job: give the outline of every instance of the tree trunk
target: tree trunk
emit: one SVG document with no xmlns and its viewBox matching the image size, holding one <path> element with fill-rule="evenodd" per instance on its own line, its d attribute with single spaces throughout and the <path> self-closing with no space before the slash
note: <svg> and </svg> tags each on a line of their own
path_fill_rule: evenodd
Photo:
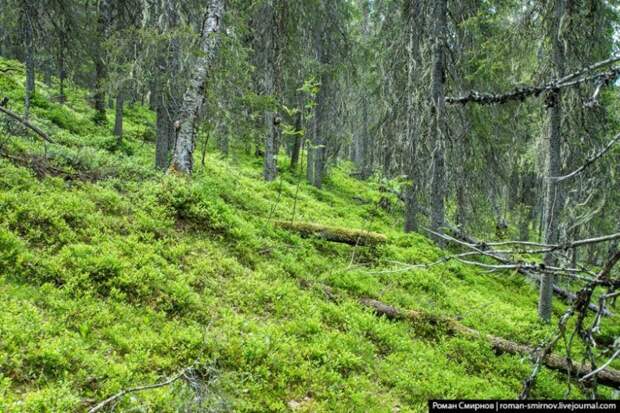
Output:
<svg viewBox="0 0 620 413">
<path fill-rule="evenodd" d="M 414 93 L 416 76 L 415 69 L 419 62 L 419 30 L 418 23 L 420 16 L 420 4 L 418 0 L 409 0 L 407 22 L 408 41 L 407 48 L 407 84 L 406 88 L 407 104 L 407 117 L 405 143 L 407 147 L 409 155 L 406 159 L 408 166 L 408 178 L 410 182 L 405 189 L 405 219 L 404 232 L 411 232 L 418 231 L 419 227 L 417 216 L 419 210 L 417 198 L 419 189 L 418 178 L 417 151 L 418 145 L 417 114 L 415 106 L 415 97 Z"/>
<path fill-rule="evenodd" d="M 314 30 L 313 36 L 316 59 L 320 66 L 320 87 L 316 98 L 315 115 L 313 119 L 313 128 L 311 144 L 308 149 L 308 174 L 309 182 L 317 188 L 321 188 L 326 164 L 326 149 L 328 125 L 327 126 L 328 114 L 329 92 L 331 87 L 332 79 L 327 69 L 330 65 L 330 50 L 328 46 L 328 39 L 326 39 L 328 28 L 326 22 L 333 12 L 334 1 L 330 1 L 324 0 L 324 6 L 328 14 Z"/>
<path fill-rule="evenodd" d="M 371 151 L 369 127 L 369 107 L 367 98 L 365 95 L 362 99 L 362 121 L 361 152 L 361 156 L 359 160 L 360 164 L 360 176 L 363 180 L 369 178 L 372 172 L 372 166 L 370 156 Z"/>
<path fill-rule="evenodd" d="M 103 43 L 107 38 L 110 25 L 110 19 L 111 7 L 110 0 L 100 0 L 99 5 L 97 25 L 98 35 L 96 50 L 94 58 L 95 70 L 95 84 L 94 107 L 96 111 L 94 121 L 99 124 L 104 124 L 107 122 L 106 111 L 106 106 L 105 83 L 107 72 L 105 65 L 105 51 Z"/>
<path fill-rule="evenodd" d="M 296 116 L 295 125 L 295 133 L 293 145 L 291 154 L 291 158 L 290 169 L 294 171 L 297 167 L 299 162 L 300 154 L 303 143 L 303 138 L 302 134 L 303 130 L 303 104 L 301 104 L 300 109 Z"/>
<path fill-rule="evenodd" d="M 61 104 L 66 101 L 65 92 L 65 81 L 66 77 L 65 58 L 65 44 L 66 42 L 65 37 L 65 33 L 60 34 L 62 37 L 60 43 L 58 58 L 58 67 L 59 89 L 59 95 L 58 100 Z"/>
<path fill-rule="evenodd" d="M 357 152 L 356 156 L 360 172 L 360 176 L 362 179 L 366 179 L 372 174 L 372 168 L 370 156 L 371 147 L 369 125 L 369 106 L 367 94 L 365 92 L 362 97 L 362 113 L 361 132 L 357 139 Z M 368 42 L 370 37 L 370 0 L 363 0 L 363 18 L 362 35 L 364 42 Z"/>
<path fill-rule="evenodd" d="M 519 213 L 520 217 L 519 224 L 519 240 L 524 241 L 529 241 L 529 227 L 531 215 L 531 209 L 525 205 L 521 205 Z"/>
<path fill-rule="evenodd" d="M 170 110 L 173 106 L 168 103 L 164 90 L 156 90 L 153 94 L 155 99 L 152 100 L 155 102 L 156 118 L 156 168 L 163 170 L 168 168 L 170 159 L 170 155 L 172 151 L 176 136 L 175 135 L 174 121 L 171 117 Z M 155 86 L 158 88 L 161 86 Z"/>
<path fill-rule="evenodd" d="M 229 135 L 228 128 L 224 125 L 220 123 L 217 128 L 218 132 L 218 138 L 217 142 L 219 151 L 227 158 L 229 154 Z"/>
<path fill-rule="evenodd" d="M 560 176 L 561 148 L 561 130 L 562 112 L 560 90 L 550 92 L 547 98 L 549 125 L 548 134 L 545 143 L 546 167 L 544 176 L 546 183 L 543 211 L 543 228 L 544 244 L 556 244 L 559 239 L 559 222 L 562 206 L 562 202 L 559 183 L 549 178 Z M 560 38 L 560 22 L 564 15 L 565 0 L 554 0 L 554 17 L 552 33 L 552 53 L 554 72 L 554 77 L 558 78 L 564 75 L 564 53 L 563 44 Z M 538 311 L 539 315 L 543 321 L 549 322 L 551 318 L 554 276 L 549 274 L 543 276 L 541 281 Z M 544 263 L 548 266 L 554 265 L 555 261 L 552 252 L 544 255 Z"/>
<path fill-rule="evenodd" d="M 304 237 L 313 237 L 332 242 L 347 244 L 353 246 L 373 246 L 385 243 L 389 240 L 384 234 L 369 231 L 338 227 L 334 227 L 311 223 L 302 223 L 286 221 L 275 221 L 274 224 L 279 227 L 288 230 L 297 232 Z"/>
<path fill-rule="evenodd" d="M 523 241 L 529 241 L 530 235 L 530 223 L 535 220 L 536 206 L 535 204 L 536 196 L 535 192 L 536 182 L 535 176 L 529 171 L 520 171 L 518 180 L 519 184 L 518 214 L 519 216 L 519 239 Z"/>
<path fill-rule="evenodd" d="M 263 92 L 265 96 L 272 98 L 276 98 L 274 85 L 275 79 L 275 55 L 274 51 L 275 43 L 274 39 L 275 31 L 275 9 L 272 1 L 270 0 L 264 2 L 260 17 L 261 21 L 262 42 L 263 76 Z M 274 181 L 277 175 L 276 156 L 276 136 L 275 115 L 273 108 L 269 107 L 264 113 L 265 140 L 264 147 L 264 165 L 263 176 L 266 181 Z"/>
<path fill-rule="evenodd" d="M 316 111 L 313 150 L 313 175 L 311 184 L 317 188 L 321 188 L 325 170 L 326 152 L 326 139 L 325 135 L 326 123 L 327 98 L 326 98 L 328 82 L 327 75 L 321 75 L 321 88 L 318 93 Z"/>
<path fill-rule="evenodd" d="M 373 310 L 376 314 L 392 320 L 405 321 L 416 323 L 427 323 L 434 327 L 441 326 L 453 334 L 457 334 L 469 338 L 486 340 L 495 352 L 519 355 L 525 357 L 539 354 L 541 350 L 537 347 L 521 344 L 499 337 L 483 333 L 462 324 L 457 320 L 443 317 L 417 310 L 404 311 L 377 300 L 369 298 L 362 298 L 358 300 L 360 304 Z M 552 353 L 542 358 L 542 363 L 550 369 L 561 371 L 581 379 L 596 370 L 590 363 L 577 364 L 573 361 Z M 603 368 L 597 373 L 596 380 L 601 384 L 617 389 L 620 385 L 620 371 L 610 368 Z"/>
<path fill-rule="evenodd" d="M 307 142 L 308 148 L 307 146 L 306 173 L 306 178 L 311 185 L 314 180 L 314 168 L 315 164 L 314 161 L 314 157 L 315 151 L 313 147 L 316 140 L 316 108 L 314 109 L 315 113 L 312 118 L 310 128 L 310 138 Z"/>
<path fill-rule="evenodd" d="M 388 144 L 383 147 L 382 173 L 383 171 L 384 176 L 388 178 L 392 178 L 393 164 L 392 166 L 393 158 L 393 150 L 392 145 Z"/>
<path fill-rule="evenodd" d="M 171 155 L 176 141 L 177 131 L 175 124 L 178 113 L 178 101 L 183 97 L 179 94 L 177 79 L 180 69 L 180 46 L 179 41 L 174 34 L 171 40 L 166 43 L 166 51 L 162 53 L 161 60 L 157 66 L 151 103 L 155 107 L 156 115 L 156 168 L 164 170 L 169 167 Z M 179 17 L 175 2 L 167 0 L 164 5 L 162 20 L 164 22 L 163 33 L 174 31 L 178 25 Z"/>
<path fill-rule="evenodd" d="M 224 0 L 210 0 L 207 19 L 204 25 L 200 44 L 202 53 L 196 60 L 195 67 L 192 71 L 190 83 L 183 97 L 183 101 L 179 113 L 179 130 L 172 162 L 171 170 L 191 175 L 193 168 L 193 156 L 195 145 L 195 121 L 202 106 L 204 98 L 204 90 L 209 71 L 216 54 L 218 43 L 217 35 L 221 27 L 224 9 Z"/>
<path fill-rule="evenodd" d="M 434 0 L 433 58 L 431 87 L 432 103 L 431 135 L 433 139 L 432 171 L 431 190 L 431 228 L 436 231 L 440 231 L 445 221 L 445 207 L 444 203 L 446 182 L 445 177 L 445 115 L 444 77 L 445 71 L 444 44 L 446 40 L 447 18 L 447 0 Z M 441 240 L 437 239 L 438 243 L 443 244 Z"/>
<path fill-rule="evenodd" d="M 266 131 L 264 157 L 264 180 L 273 181 L 277 176 L 277 155 L 279 151 L 280 140 L 279 115 L 277 111 L 278 103 L 281 96 L 282 82 L 282 67 L 281 69 L 284 31 L 284 10 L 285 4 L 280 0 L 269 0 L 264 3 L 261 15 L 262 25 L 262 52 L 264 71 L 263 86 L 265 95 L 273 98 L 276 106 L 265 111 L 264 118 Z"/>
<path fill-rule="evenodd" d="M 26 76 L 24 100 L 24 119 L 28 120 L 30 112 L 31 101 L 35 91 L 35 72 L 34 49 L 34 30 L 33 26 L 34 22 L 34 18 L 32 6 L 28 0 L 23 3 L 22 15 L 23 25 L 23 37 L 25 57 Z"/>
<path fill-rule="evenodd" d="M 44 64 L 44 68 L 43 72 L 44 80 L 45 85 L 49 88 L 51 88 L 52 84 L 53 68 L 53 60 L 49 58 L 47 58 Z"/>
<path fill-rule="evenodd" d="M 116 144 L 119 148 L 122 142 L 123 132 L 123 117 L 124 97 L 122 91 L 118 91 L 115 101 L 115 116 L 114 135 L 117 139 Z"/>
</svg>

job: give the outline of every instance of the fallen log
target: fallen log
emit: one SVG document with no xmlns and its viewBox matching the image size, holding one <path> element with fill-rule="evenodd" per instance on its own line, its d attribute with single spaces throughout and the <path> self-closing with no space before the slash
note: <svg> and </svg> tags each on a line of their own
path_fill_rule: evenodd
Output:
<svg viewBox="0 0 620 413">
<path fill-rule="evenodd" d="M 348 244 L 354 246 L 372 246 L 387 242 L 387 237 L 379 233 L 369 231 L 326 226 L 312 223 L 298 223 L 286 221 L 275 221 L 275 225 L 281 228 L 299 233 L 304 237 L 313 237 L 332 242 Z"/>
<path fill-rule="evenodd" d="M 439 316 L 420 310 L 412 310 L 406 311 L 374 299 L 363 297 L 357 299 L 358 303 L 364 307 L 371 309 L 376 315 L 385 317 L 390 320 L 417 323 L 427 323 L 434 326 L 441 326 L 450 333 L 467 337 L 486 340 L 496 353 L 531 356 L 534 360 L 544 349 L 518 343 L 489 334 L 485 334 L 464 325 L 452 318 Z M 608 368 L 600 368 L 594 371 L 590 363 L 580 364 L 573 363 L 566 358 L 555 354 L 547 354 L 542 361 L 544 365 L 550 369 L 563 372 L 574 378 L 592 380 L 596 377 L 597 383 L 603 385 L 620 390 L 620 371 Z M 314 285 L 318 287 L 330 301 L 337 301 L 338 295 L 334 289 L 321 283 L 312 282 L 305 279 L 298 279 L 301 288 L 309 289 Z"/>
<path fill-rule="evenodd" d="M 17 114 L 13 112 L 2 106 L 0 106 L 0 111 L 8 116 L 13 119 L 19 122 L 34 132 L 40 137 L 44 140 L 50 143 L 54 143 L 50 137 L 45 132 L 35 125 L 25 119 L 24 119 Z"/>
<path fill-rule="evenodd" d="M 373 310 L 375 314 L 394 320 L 420 322 L 430 322 L 436 325 L 441 325 L 453 333 L 468 337 L 484 339 L 489 342 L 495 352 L 519 355 L 535 355 L 542 350 L 530 346 L 521 344 L 499 337 L 488 334 L 484 334 L 474 329 L 467 327 L 456 320 L 445 317 L 441 317 L 417 310 L 404 311 L 376 300 L 368 298 L 363 298 L 358 300 L 360 304 Z M 576 364 L 564 357 L 553 354 L 547 354 L 543 360 L 543 364 L 550 369 L 564 372 L 575 378 L 584 378 L 593 372 L 592 366 L 588 363 L 582 364 Z M 620 389 L 620 371 L 604 367 L 594 374 L 598 384 Z"/>
</svg>

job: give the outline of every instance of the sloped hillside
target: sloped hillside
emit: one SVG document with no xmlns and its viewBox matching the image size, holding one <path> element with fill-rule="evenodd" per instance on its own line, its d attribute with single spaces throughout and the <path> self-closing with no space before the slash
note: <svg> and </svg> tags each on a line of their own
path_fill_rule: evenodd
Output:
<svg viewBox="0 0 620 413">
<path fill-rule="evenodd" d="M 379 182 L 360 182 L 350 177 L 346 168 L 333 168 L 323 190 L 310 187 L 295 173 L 285 171 L 271 184 L 261 181 L 261 160 L 240 153 L 225 159 L 211 149 L 191 180 L 157 173 L 153 170 L 152 113 L 137 105 L 126 111 L 126 135 L 120 148 L 108 128 L 95 126 L 85 92 L 72 88 L 65 106 L 55 103 L 45 84 L 40 83 L 34 102 L 32 121 L 51 134 L 56 143 L 44 145 L 15 123 L 0 121 L 0 342 L 0 412 L 82 412 L 121 389 L 159 382 L 189 367 L 190 377 L 156 389 L 132 393 L 118 400 L 117 411 L 305 411 L 309 412 L 358 411 L 387 412 L 425 411 L 427 398 L 515 398 L 532 367 L 527 357 L 495 353 L 486 341 L 460 336 L 432 323 L 392 321 L 374 314 L 357 301 L 367 296 L 403 309 L 415 309 L 456 319 L 469 328 L 537 346 L 551 331 L 536 320 L 536 289 L 516 274 L 488 274 L 452 261 L 426 268 L 406 268 L 405 264 L 431 263 L 446 254 L 421 235 L 402 235 L 398 199 L 382 191 Z M 274 221 L 291 220 L 385 233 L 388 242 L 369 247 L 334 243 L 278 227 Z M 13 69 L 0 76 L 0 94 L 10 97 L 9 108 L 19 113 L 24 70 L 16 62 L 0 61 L 0 67 Z M 543 370 L 533 394 L 538 398 L 562 398 L 568 389 L 563 375 Z M 570 395 L 580 397 L 579 389 L 572 386 Z"/>
</svg>

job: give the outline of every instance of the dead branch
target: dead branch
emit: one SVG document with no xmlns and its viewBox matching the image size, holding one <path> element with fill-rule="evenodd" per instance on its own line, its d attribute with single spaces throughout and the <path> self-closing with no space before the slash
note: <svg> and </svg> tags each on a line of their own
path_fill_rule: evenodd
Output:
<svg viewBox="0 0 620 413">
<path fill-rule="evenodd" d="M 607 82 L 601 81 L 597 83 L 595 90 L 591 97 L 588 101 L 584 103 L 584 107 L 589 108 L 591 109 L 596 107 L 600 104 L 598 99 L 601 91 L 604 86 L 606 86 Z"/>
<path fill-rule="evenodd" d="M 618 250 L 606 264 L 595 279 L 584 287 L 576 294 L 577 298 L 560 319 L 558 323 L 557 333 L 546 344 L 542 352 L 538 354 L 535 365 L 531 374 L 524 382 L 523 390 L 520 394 L 520 399 L 526 399 L 535 383 L 540 367 L 544 362 L 547 355 L 551 353 L 558 342 L 562 339 L 566 345 L 567 362 L 572 366 L 571 353 L 573 338 L 578 337 L 583 343 L 585 347 L 585 354 L 589 359 L 589 364 L 591 371 L 581 377 L 581 381 L 589 380 L 595 387 L 597 383 L 608 385 L 609 376 L 600 376 L 617 355 L 617 351 L 602 367 L 596 368 L 596 361 L 593 350 L 597 345 L 594 336 L 599 327 L 600 320 L 604 311 L 605 297 L 614 297 L 620 284 L 610 278 L 611 272 L 614 267 L 620 260 L 620 250 Z M 606 286 L 608 290 L 599 301 L 598 311 L 594 321 L 586 328 L 588 308 L 591 303 L 594 292 L 597 286 Z M 567 333 L 568 321 L 575 315 L 574 329 L 567 340 Z M 571 377 L 572 369 L 569 373 L 569 378 Z"/>
<path fill-rule="evenodd" d="M 580 379 L 580 381 L 584 381 L 596 375 L 600 372 L 607 368 L 620 354 L 620 349 L 618 349 L 603 365 L 595 370 L 584 376 Z"/>
<path fill-rule="evenodd" d="M 591 81 L 596 81 L 608 84 L 620 76 L 620 68 L 614 68 L 606 72 L 598 73 L 586 76 L 581 75 L 585 72 L 582 70 L 573 75 L 567 76 L 561 79 L 557 79 L 542 85 L 538 86 L 517 87 L 513 90 L 509 92 L 499 94 L 483 93 L 476 91 L 472 91 L 465 95 L 445 98 L 446 104 L 459 104 L 464 105 L 468 103 L 476 103 L 484 105 L 495 104 L 501 104 L 513 101 L 523 101 L 527 98 L 533 96 L 537 97 L 542 94 L 577 85 Z M 584 71 L 587 73 L 593 69 Z"/>
<path fill-rule="evenodd" d="M 614 63 L 620 61 L 620 55 L 617 54 L 607 59 L 594 63 L 579 70 L 563 77 L 558 80 L 559 83 L 564 83 L 578 77 L 580 77 L 587 73 L 609 65 Z"/>
<path fill-rule="evenodd" d="M 556 182 L 561 182 L 569 179 L 579 174 L 599 159 L 603 157 L 620 139 L 620 132 L 600 151 L 592 157 L 587 160 L 582 166 L 570 173 L 566 175 L 559 177 L 551 177 L 550 179 Z"/>
<path fill-rule="evenodd" d="M 565 250 L 579 247 L 591 244 L 605 242 L 620 239 L 620 232 L 608 235 L 567 242 L 562 244 L 548 244 L 526 241 L 519 241 L 513 240 L 497 242 L 492 242 L 478 241 L 470 243 L 470 245 L 478 245 L 482 247 L 493 247 L 511 245 L 519 245 L 544 248 L 535 252 L 538 253 L 552 252 L 558 250 Z"/>
<path fill-rule="evenodd" d="M 0 149 L 0 156 L 5 158 L 17 165 L 30 168 L 39 180 L 47 176 L 51 176 L 60 177 L 67 181 L 76 180 L 94 182 L 104 179 L 109 176 L 109 175 L 95 171 L 82 171 L 72 172 L 52 165 L 46 157 L 32 154 L 23 154 L 26 156 L 19 156 L 8 153 L 5 149 Z"/>
<path fill-rule="evenodd" d="M 466 247 L 484 256 L 494 259 L 507 267 L 494 269 L 514 269 L 519 273 L 539 283 L 541 278 L 536 274 L 547 273 L 557 273 L 557 267 L 547 267 L 535 266 L 525 263 L 515 263 L 509 257 L 502 253 L 495 251 L 491 248 L 492 243 L 470 242 L 474 240 L 469 237 L 470 241 L 463 241 L 450 236 L 446 234 L 436 232 L 429 229 L 425 228 L 426 231 L 449 242 Z M 555 295 L 570 304 L 574 303 L 578 299 L 577 295 L 554 285 L 553 290 Z M 586 245 L 590 243 L 599 242 L 603 240 L 616 239 L 612 236 L 604 236 L 606 237 L 593 238 L 574 242 L 575 246 Z M 592 311 L 596 313 L 600 310 L 595 304 L 589 303 L 587 307 Z M 602 313 L 606 316 L 613 315 L 605 308 Z M 490 264 L 479 263 L 475 263 L 475 265 L 488 267 Z M 501 243 L 495 243 L 495 245 L 505 245 L 511 242 L 503 242 Z M 474 262 L 466 262 L 469 264 L 474 264 Z M 555 246 L 554 250 L 561 247 Z M 564 270 L 563 274 L 567 274 Z"/>
<path fill-rule="evenodd" d="M 11 111 L 4 107 L 0 106 L 0 111 L 8 116 L 13 119 L 19 122 L 36 133 L 40 137 L 44 140 L 50 143 L 54 143 L 48 135 L 38 127 L 30 122 L 24 119 L 15 113 Z"/>
<path fill-rule="evenodd" d="M 297 232 L 306 237 L 314 237 L 326 240 L 332 242 L 342 243 L 355 246 L 371 246 L 387 242 L 387 237 L 382 234 L 374 232 L 336 227 L 332 227 L 311 223 L 296 223 L 288 221 L 274 221 L 275 225 L 281 228 Z"/>
<path fill-rule="evenodd" d="M 545 274 L 551 274 L 556 276 L 567 277 L 583 281 L 592 281 L 591 278 L 579 275 L 578 273 L 582 272 L 581 270 L 570 268 L 552 267 L 548 266 L 544 267 L 538 264 L 522 262 L 518 262 L 511 264 L 502 264 L 498 265 L 488 264 L 476 261 L 465 260 L 457 257 L 453 258 L 467 265 L 477 266 L 492 270 L 506 270 L 529 271 Z"/>
<path fill-rule="evenodd" d="M 159 388 L 170 385 L 180 379 L 185 379 L 187 374 L 190 369 L 186 368 L 177 374 L 169 378 L 162 382 L 153 384 L 124 389 L 100 402 L 95 406 L 88 410 L 88 413 L 95 413 L 101 411 L 105 407 L 115 402 L 123 397 L 128 394 L 148 390 Z"/>
</svg>

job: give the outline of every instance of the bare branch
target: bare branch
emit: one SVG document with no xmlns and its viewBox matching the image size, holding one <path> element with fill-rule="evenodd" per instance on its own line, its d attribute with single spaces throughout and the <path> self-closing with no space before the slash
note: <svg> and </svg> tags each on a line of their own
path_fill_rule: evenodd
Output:
<svg viewBox="0 0 620 413">
<path fill-rule="evenodd" d="M 44 140 L 50 143 L 54 143 L 48 135 L 38 127 L 30 122 L 24 119 L 15 113 L 0 105 L 0 111 L 15 120 L 19 122 L 25 126 L 33 131 Z"/>
<path fill-rule="evenodd" d="M 569 174 L 559 177 L 551 177 L 550 179 L 556 182 L 561 182 L 569 179 L 579 174 L 595 162 L 606 154 L 620 139 L 620 132 L 600 151 L 596 155 L 589 159 L 580 167 Z"/>
<path fill-rule="evenodd" d="M 447 241 L 463 246 L 479 253 L 484 256 L 491 258 L 499 262 L 503 266 L 494 266 L 482 263 L 476 263 L 475 265 L 493 270 L 506 270 L 513 269 L 517 271 L 521 274 L 538 282 L 540 282 L 539 274 L 549 273 L 583 279 L 585 281 L 592 282 L 590 278 L 582 277 L 568 271 L 554 267 L 533 266 L 525 263 L 516 263 L 504 254 L 490 249 L 493 243 L 469 242 L 459 240 L 446 234 L 440 233 L 424 228 L 428 232 Z M 554 285 L 553 290 L 556 295 L 569 303 L 574 303 L 580 298 L 575 294 L 571 292 Z M 578 246 L 620 238 L 620 233 L 615 235 L 577 241 L 569 244 L 569 249 L 571 246 Z M 600 310 L 594 303 L 588 303 L 587 308 L 596 314 Z M 566 246 L 555 245 L 548 248 L 542 252 L 558 250 Z M 496 244 L 507 245 L 511 243 L 519 243 L 519 241 L 508 241 Z M 603 309 L 605 317 L 613 314 L 606 309 Z M 587 271 L 575 269 L 568 269 L 587 274 Z M 475 264 L 467 261 L 466 264 Z M 546 246 L 546 244 L 538 244 L 542 246 Z"/>
<path fill-rule="evenodd" d="M 586 375 L 581 378 L 580 381 L 584 381 L 594 376 L 605 369 L 606 368 L 620 355 L 620 349 L 619 349 L 608 359 L 609 360 L 600 367 Z"/>
<path fill-rule="evenodd" d="M 585 67 L 576 72 L 574 72 L 559 79 L 557 83 L 564 83 L 570 80 L 583 75 L 594 70 L 607 66 L 616 62 L 620 61 L 620 55 L 617 54 L 605 60 L 600 61 L 592 64 L 592 65 Z"/>
<path fill-rule="evenodd" d="M 447 104 L 460 104 L 464 105 L 471 102 L 484 105 L 495 104 L 502 104 L 511 101 L 523 101 L 527 98 L 533 96 L 537 97 L 544 93 L 578 85 L 585 82 L 594 81 L 602 82 L 604 84 L 608 84 L 620 76 L 620 68 L 614 68 L 606 72 L 598 73 L 587 76 L 580 77 L 576 74 L 569 78 L 575 80 L 565 81 L 560 81 L 563 79 L 554 80 L 548 83 L 538 86 L 517 87 L 513 90 L 509 92 L 499 94 L 483 93 L 476 91 L 472 91 L 463 96 L 449 97 L 444 98 Z"/>
<path fill-rule="evenodd" d="M 604 307 L 605 299 L 616 296 L 618 285 L 612 282 L 609 277 L 612 269 L 620 260 L 620 250 L 618 250 L 605 265 L 598 275 L 596 279 L 589 283 L 576 294 L 576 300 L 565 312 L 558 322 L 558 331 L 550 341 L 545 345 L 543 354 L 550 354 L 560 338 L 565 338 L 569 319 L 576 315 L 574 330 L 566 345 L 567 359 L 569 366 L 573 365 L 570 356 L 573 337 L 579 337 L 585 346 L 584 353 L 590 360 L 591 371 L 581 377 L 581 381 L 590 380 L 595 387 L 599 380 L 602 384 L 606 379 L 601 377 L 602 373 L 619 354 L 619 349 L 601 368 L 596 368 L 593 349 L 596 345 L 594 338 L 594 332 L 598 329 L 601 317 L 605 311 Z M 596 286 L 607 285 L 608 293 L 603 295 L 599 301 L 598 310 L 594 321 L 589 328 L 585 327 L 588 309 L 592 304 L 591 302 Z M 520 395 L 521 399 L 527 398 L 536 380 L 542 360 L 540 355 L 531 374 L 525 381 L 523 390 Z M 570 378 L 574 369 L 572 367 L 568 372 Z"/>
<path fill-rule="evenodd" d="M 511 245 L 519 245 L 537 247 L 543 248 L 531 253 L 541 253 L 550 252 L 558 250 L 565 250 L 580 247 L 586 245 L 616 240 L 620 238 L 620 233 L 615 233 L 613 234 L 568 242 L 563 244 L 548 244 L 525 241 L 515 241 L 513 240 L 497 242 L 481 242 L 474 244 L 482 248 Z M 461 242 L 459 242 L 463 245 L 473 245 Z"/>
<path fill-rule="evenodd" d="M 88 413 L 95 413 L 101 411 L 105 407 L 118 400 L 128 394 L 163 387 L 171 384 L 182 378 L 185 378 L 186 374 L 190 369 L 186 368 L 177 374 L 162 382 L 154 384 L 135 387 L 133 388 L 124 389 L 102 401 L 95 406 L 88 410 Z"/>
</svg>

